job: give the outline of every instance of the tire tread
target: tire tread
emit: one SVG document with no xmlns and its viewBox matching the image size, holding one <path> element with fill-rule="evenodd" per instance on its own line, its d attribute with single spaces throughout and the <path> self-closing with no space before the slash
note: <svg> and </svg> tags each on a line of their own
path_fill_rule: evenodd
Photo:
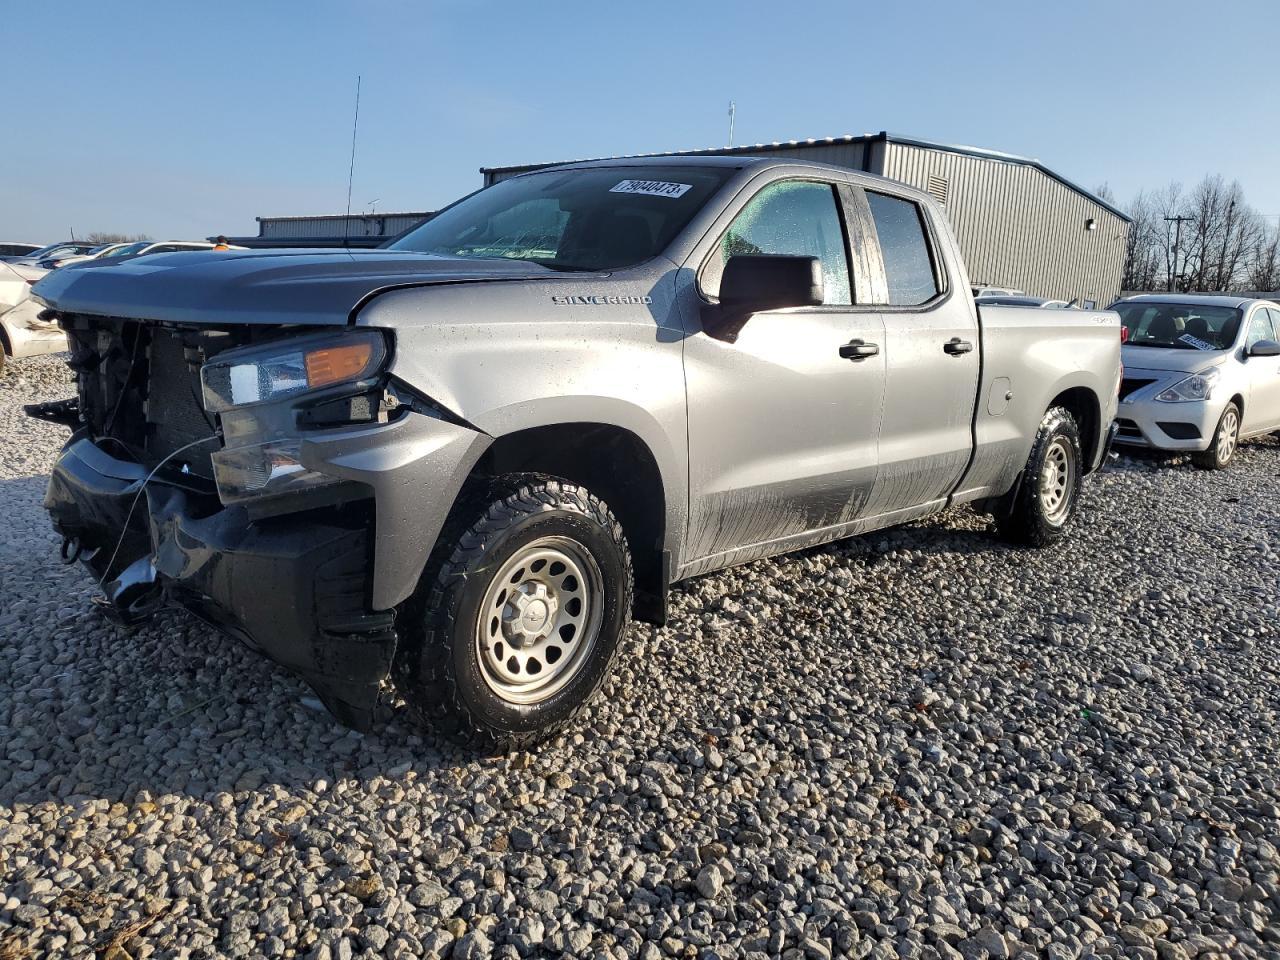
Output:
<svg viewBox="0 0 1280 960">
<path fill-rule="evenodd" d="M 575 722 L 599 691 L 610 674 L 608 667 L 599 671 L 596 681 L 566 716 L 536 730 L 516 733 L 495 730 L 476 716 L 460 694 L 450 649 L 453 617 L 469 572 L 476 569 L 493 541 L 517 523 L 533 515 L 564 508 L 589 518 L 605 530 L 620 552 L 623 568 L 623 596 L 619 598 L 625 631 L 632 605 L 633 579 L 632 561 L 624 530 L 605 502 L 582 486 L 543 474 L 513 474 L 476 483 L 463 494 L 440 538 L 437 555 L 424 573 L 415 619 L 424 625 L 420 643 L 405 651 L 396 677 L 406 701 L 421 721 L 441 728 L 463 744 L 478 749 L 508 751 L 524 749 L 551 737 Z M 439 668 L 434 676 L 423 675 L 429 663 Z"/>
<path fill-rule="evenodd" d="M 1079 429 L 1074 417 L 1065 407 L 1057 406 L 1047 411 L 1038 428 L 1021 482 L 1016 489 L 1010 509 L 1001 512 L 997 520 L 997 527 L 1002 537 L 1012 543 L 1038 548 L 1046 547 L 1061 537 L 1074 512 L 1067 518 L 1062 527 L 1053 527 L 1044 520 L 1034 479 L 1030 477 L 1032 465 L 1039 463 L 1050 440 L 1064 427 L 1070 428 L 1068 433 L 1076 447 L 1077 468 L 1076 489 L 1073 496 L 1078 499 L 1084 465 L 1079 436 Z"/>
</svg>

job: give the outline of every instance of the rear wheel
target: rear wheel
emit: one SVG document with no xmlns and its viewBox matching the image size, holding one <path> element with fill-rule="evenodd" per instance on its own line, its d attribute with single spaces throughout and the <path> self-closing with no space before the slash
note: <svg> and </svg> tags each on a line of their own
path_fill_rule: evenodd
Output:
<svg viewBox="0 0 1280 960">
<path fill-rule="evenodd" d="M 1225 469 L 1233 458 L 1238 447 L 1240 423 L 1240 411 L 1234 402 L 1228 404 L 1220 419 L 1209 447 L 1207 450 L 1192 455 L 1193 464 L 1203 469 L 1218 470 Z"/>
<path fill-rule="evenodd" d="M 420 716 L 477 745 L 515 749 L 548 737 L 575 719 L 606 679 L 629 618 L 632 596 L 631 560 L 622 528 L 604 503 L 581 486 L 540 476 L 520 475 L 504 478 L 477 496 L 473 493 L 424 578 L 419 613 L 406 616 L 406 647 L 396 679 L 406 700 Z"/>
<path fill-rule="evenodd" d="M 1056 406 L 1046 413 L 1037 432 L 1020 484 L 1013 495 L 1012 503 L 998 514 L 997 524 L 1000 534 L 1011 542 L 1038 547 L 1046 546 L 1060 538 L 1076 510 L 1083 477 L 1083 459 L 1078 426 L 1070 411 Z"/>
</svg>

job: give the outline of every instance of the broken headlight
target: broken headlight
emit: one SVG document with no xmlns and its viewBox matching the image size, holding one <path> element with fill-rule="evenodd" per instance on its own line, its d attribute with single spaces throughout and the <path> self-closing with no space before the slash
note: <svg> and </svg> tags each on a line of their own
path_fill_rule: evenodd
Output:
<svg viewBox="0 0 1280 960">
<path fill-rule="evenodd" d="M 221 502 L 228 504 L 257 496 L 282 494 L 338 482 L 337 478 L 306 469 L 300 461 L 301 440 L 295 439 L 282 439 L 221 450 L 212 455 L 214 474 Z"/>
<path fill-rule="evenodd" d="M 345 383 L 357 383 L 375 376 L 388 358 L 383 335 L 375 331 L 349 331 L 339 335 L 289 341 L 222 354 L 203 366 L 201 372 L 204 406 L 207 411 L 217 413 L 236 408 L 290 397 Z"/>
</svg>

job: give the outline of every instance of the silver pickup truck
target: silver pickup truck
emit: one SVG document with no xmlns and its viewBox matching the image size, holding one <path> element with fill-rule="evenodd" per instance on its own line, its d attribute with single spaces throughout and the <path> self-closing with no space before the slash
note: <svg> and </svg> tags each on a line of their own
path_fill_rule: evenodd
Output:
<svg viewBox="0 0 1280 960">
<path fill-rule="evenodd" d="M 27 411 L 74 431 L 51 475 L 46 502 L 68 561 L 80 559 L 104 591 L 104 608 L 128 622 L 175 602 L 299 673 L 342 721 L 364 727 L 389 681 L 418 713 L 467 737 L 514 747 L 564 726 L 603 685 L 630 617 L 663 623 L 670 584 L 715 569 L 920 518 L 962 502 L 992 513 L 1006 538 L 1037 547 L 1053 542 L 1071 522 L 1083 477 L 1102 464 L 1116 407 L 1121 339 L 1115 313 L 1002 307 L 978 310 L 944 215 L 927 195 L 889 181 L 823 165 L 737 157 L 588 163 L 525 174 L 466 197 L 384 249 L 160 254 L 106 267 L 90 262 L 54 272 L 35 290 L 68 334 L 78 396 Z"/>
</svg>

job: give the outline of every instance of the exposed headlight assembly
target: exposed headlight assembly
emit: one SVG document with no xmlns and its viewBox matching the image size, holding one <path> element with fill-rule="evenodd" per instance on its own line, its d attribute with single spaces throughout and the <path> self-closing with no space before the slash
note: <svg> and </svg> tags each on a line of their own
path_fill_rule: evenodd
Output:
<svg viewBox="0 0 1280 960">
<path fill-rule="evenodd" d="M 281 342 L 273 349 L 271 345 L 229 352 L 204 365 L 201 371 L 204 407 L 210 412 L 218 413 L 239 407 L 281 399 L 344 383 L 357 383 L 378 373 L 387 357 L 385 341 L 380 333 L 373 331 L 350 331 L 340 335 Z"/>
<path fill-rule="evenodd" d="M 1219 377 L 1219 371 L 1215 368 L 1200 374 L 1190 376 L 1166 388 L 1157 394 L 1154 399 L 1163 402 L 1181 402 L 1202 401 L 1210 399 L 1212 389 Z"/>
<path fill-rule="evenodd" d="M 342 394 L 345 387 L 354 391 L 373 386 L 389 357 L 385 339 L 377 331 L 347 331 L 339 335 L 303 338 L 223 353 L 201 368 L 204 408 L 220 415 L 224 447 L 211 456 L 220 500 L 227 504 L 252 498 L 289 493 L 339 482 L 336 478 L 307 469 L 301 462 L 303 433 L 298 424 L 299 408 L 291 400 L 326 391 Z"/>
</svg>

